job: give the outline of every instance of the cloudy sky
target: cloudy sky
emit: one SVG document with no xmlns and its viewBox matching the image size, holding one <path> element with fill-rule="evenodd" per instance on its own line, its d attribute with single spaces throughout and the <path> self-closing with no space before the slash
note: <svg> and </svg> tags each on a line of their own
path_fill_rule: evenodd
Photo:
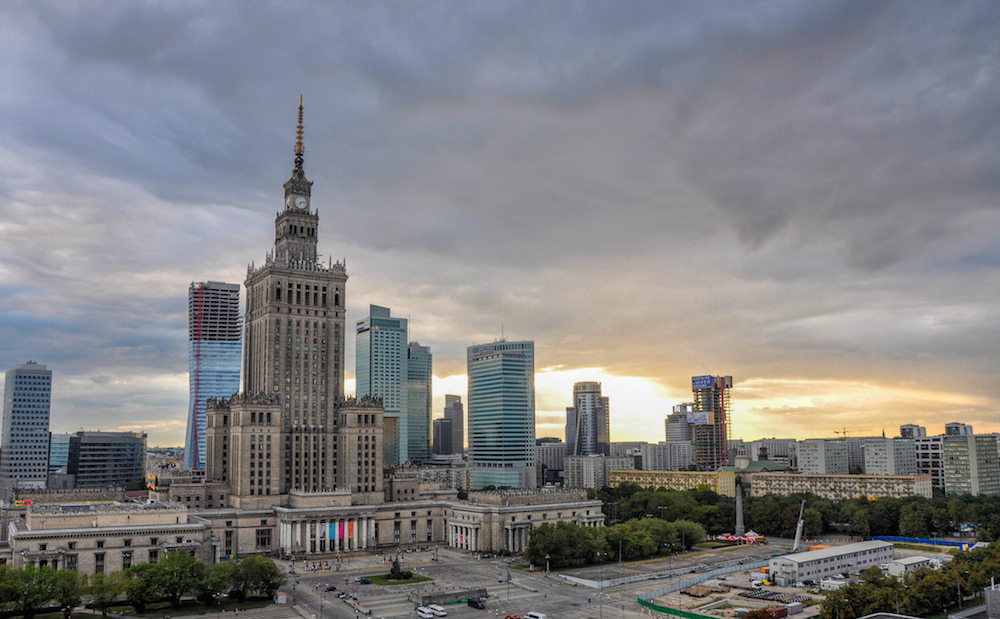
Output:
<svg viewBox="0 0 1000 619">
<path fill-rule="evenodd" d="M 996 2 L 435 2 L 431 3 L 13 2 L 0 7 L 0 366 L 36 360 L 55 370 L 51 429 L 145 429 L 151 445 L 182 445 L 187 404 L 186 295 L 190 281 L 240 281 L 273 244 L 273 222 L 291 166 L 299 93 L 305 97 L 306 168 L 320 215 L 320 252 L 347 261 L 349 326 L 375 302 L 411 319 L 411 338 L 433 348 L 437 417 L 445 393 L 465 393 L 465 347 L 505 336 L 536 341 L 538 435 L 560 435 L 574 380 L 600 380 L 612 403 L 612 440 L 663 440 L 663 420 L 671 405 L 689 399 L 691 375 L 732 374 L 734 437 L 896 434 L 900 423 L 923 423 L 935 435 L 947 421 L 971 422 L 978 431 L 1000 431 L 1000 8 Z M 353 388 L 354 342 L 348 337 L 348 389 Z"/>
</svg>

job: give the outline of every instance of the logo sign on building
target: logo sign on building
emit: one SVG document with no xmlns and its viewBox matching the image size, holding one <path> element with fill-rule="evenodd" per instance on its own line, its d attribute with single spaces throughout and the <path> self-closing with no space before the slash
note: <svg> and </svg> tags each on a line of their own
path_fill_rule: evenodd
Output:
<svg viewBox="0 0 1000 619">
<path fill-rule="evenodd" d="M 692 377 L 692 389 L 698 389 L 713 388 L 715 385 L 714 377 L 710 375 L 700 376 Z"/>
<path fill-rule="evenodd" d="M 707 425 L 710 423 L 709 418 L 709 411 L 696 411 L 687 413 L 687 421 L 688 425 Z"/>
</svg>

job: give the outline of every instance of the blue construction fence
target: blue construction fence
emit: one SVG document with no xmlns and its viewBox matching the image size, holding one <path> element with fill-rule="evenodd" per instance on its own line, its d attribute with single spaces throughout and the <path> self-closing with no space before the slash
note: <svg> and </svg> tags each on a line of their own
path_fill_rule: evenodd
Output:
<svg viewBox="0 0 1000 619">
<path fill-rule="evenodd" d="M 932 545 L 953 547 L 957 547 L 967 551 L 970 545 L 968 542 L 954 541 L 942 539 L 930 538 L 921 538 L 897 536 L 875 536 L 870 539 L 881 541 L 909 543 Z"/>
</svg>

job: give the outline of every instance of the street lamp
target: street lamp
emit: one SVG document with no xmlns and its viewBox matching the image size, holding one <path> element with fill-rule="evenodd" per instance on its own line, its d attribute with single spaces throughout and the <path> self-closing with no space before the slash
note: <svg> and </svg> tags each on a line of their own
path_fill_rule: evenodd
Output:
<svg viewBox="0 0 1000 619">
<path fill-rule="evenodd" d="M 601 583 L 600 581 L 598 589 L 599 607 L 599 613 L 600 619 L 603 619 L 603 586 L 604 582 L 603 575 L 603 569 L 604 561 L 608 554 L 607 552 L 598 552 L 597 555 L 601 562 L 600 573 Z"/>
<path fill-rule="evenodd" d="M 550 565 L 550 555 L 548 554 L 547 553 L 545 557 L 546 561 L 546 571 L 545 575 L 547 579 L 549 577 Z"/>
</svg>

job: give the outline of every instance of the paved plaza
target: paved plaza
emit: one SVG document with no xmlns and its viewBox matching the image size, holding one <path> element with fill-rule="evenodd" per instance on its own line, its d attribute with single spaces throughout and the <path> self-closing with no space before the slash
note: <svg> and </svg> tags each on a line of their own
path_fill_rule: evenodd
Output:
<svg viewBox="0 0 1000 619">
<path fill-rule="evenodd" d="M 304 572 L 300 561 L 295 564 L 296 574 L 285 588 L 289 593 L 289 599 L 305 617 L 349 619 L 368 615 L 384 619 L 410 619 L 415 604 L 408 597 L 412 591 L 428 592 L 485 587 L 489 595 L 486 611 L 461 604 L 446 605 L 448 616 L 458 618 L 501 619 L 512 614 L 521 616 L 530 611 L 540 611 L 555 619 L 649 618 L 650 613 L 635 601 L 638 595 L 719 565 L 768 558 L 782 548 L 745 546 L 721 551 L 694 552 L 679 556 L 619 564 L 615 562 L 561 572 L 589 580 L 605 580 L 673 570 L 676 577 L 643 581 L 606 588 L 602 591 L 567 581 L 557 573 L 546 576 L 543 566 L 535 566 L 535 570 L 510 569 L 506 559 L 481 557 L 448 549 L 436 549 L 437 561 L 431 561 L 432 551 L 402 554 L 402 568 L 435 579 L 428 582 L 394 586 L 362 585 L 354 580 L 366 575 L 385 574 L 390 570 L 386 557 L 366 554 L 343 558 L 340 570 Z M 342 600 L 335 597 L 345 590 L 349 595 Z M 325 592 L 329 585 L 337 586 L 337 591 Z M 513 558 L 512 564 L 523 564 L 523 559 Z"/>
</svg>

